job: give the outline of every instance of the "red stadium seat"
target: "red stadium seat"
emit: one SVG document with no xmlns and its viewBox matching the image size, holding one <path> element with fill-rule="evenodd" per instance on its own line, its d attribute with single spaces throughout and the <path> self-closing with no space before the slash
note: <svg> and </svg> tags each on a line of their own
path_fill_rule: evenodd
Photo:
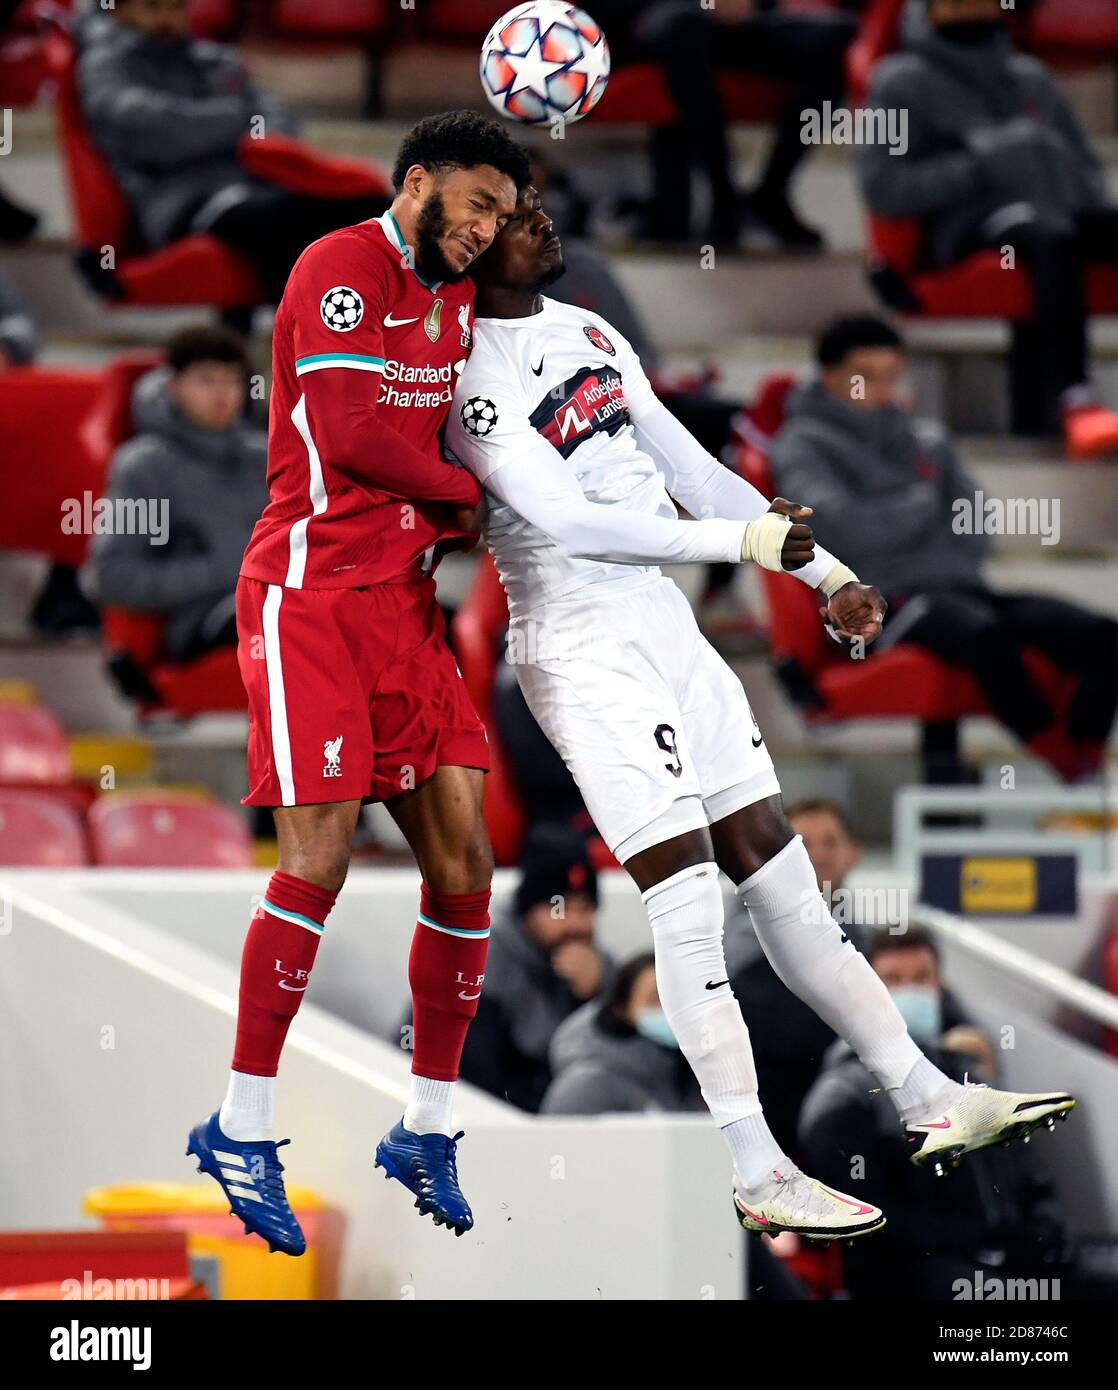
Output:
<svg viewBox="0 0 1118 1390">
<path fill-rule="evenodd" d="M 818 613 L 816 592 L 792 576 L 765 571 L 761 575 L 769 608 L 770 640 L 775 667 L 805 720 L 811 723 L 887 717 L 911 718 L 926 726 L 949 724 L 969 715 L 989 714 L 988 704 L 970 674 L 960 668 L 951 666 L 914 645 L 902 643 L 866 661 L 851 661 L 836 651 L 828 639 Z M 779 428 L 783 399 L 793 379 L 783 375 L 764 384 L 758 399 L 763 409 L 751 418 L 750 441 L 743 441 L 738 457 L 738 471 L 768 498 L 775 489 L 762 440 Z M 1058 709 L 1070 699 L 1074 681 L 1037 653 L 1028 651 L 1024 658 L 1039 685 Z"/>
<path fill-rule="evenodd" d="M 859 30 L 847 53 L 846 64 L 848 92 L 854 105 L 863 105 L 867 97 L 872 69 L 881 58 L 894 50 L 897 44 L 900 22 L 907 0 L 867 0 L 859 25 Z"/>
<path fill-rule="evenodd" d="M 1041 58 L 1056 65 L 1092 66 L 1118 59 L 1118 4 L 1113 0 L 1040 0 L 1029 11 L 1024 21 L 1023 42 Z"/>
<path fill-rule="evenodd" d="M 33 105 L 50 74 L 49 41 L 51 34 L 68 26 L 71 21 L 71 0 L 24 0 L 18 4 L 0 41 L 0 98 L 6 106 L 23 107 Z"/>
<path fill-rule="evenodd" d="M 106 461 L 91 454 L 82 432 L 103 387 L 102 373 L 93 370 L 22 367 L 0 373 L 0 480 L 5 501 L 0 513 L 0 547 L 36 551 L 67 565 L 79 566 L 85 557 L 90 537 L 82 529 L 71 533 L 62 529 L 62 503 L 68 498 L 80 503 L 86 490 L 95 498 L 101 495 Z"/>
<path fill-rule="evenodd" d="M 53 713 L 41 706 L 20 701 L 2 701 L 0 705 L 0 783 L 9 786 L 63 786 L 71 781 L 71 758 L 65 732 Z"/>
<path fill-rule="evenodd" d="M 88 821 L 94 863 L 101 866 L 126 867 L 162 867 L 241 868 L 253 866 L 253 845 L 244 819 L 227 807 L 191 796 L 158 791 L 154 792 L 115 793 L 100 797 L 90 809 Z"/>
<path fill-rule="evenodd" d="M 485 819 L 498 865 L 516 864 L 525 834 L 526 819 L 517 789 L 497 734 L 492 707 L 492 697 L 499 654 L 500 636 L 508 622 L 507 601 L 491 557 L 486 553 L 480 558 L 475 579 L 467 598 L 457 611 L 452 624 L 452 637 L 455 654 L 470 697 L 488 732 L 491 770 L 486 780 Z"/>
<path fill-rule="evenodd" d="M 957 265 L 937 270 L 921 270 L 922 230 L 919 220 L 868 216 L 868 236 L 872 272 L 883 300 L 902 312 L 925 317 L 948 318 L 1000 318 L 1017 322 L 1032 313 L 1032 286 L 1026 269 L 1002 269 L 998 250 L 976 252 Z M 1087 302 L 1093 314 L 1118 314 L 1118 267 L 1098 263 L 1087 268 Z"/>
<path fill-rule="evenodd" d="M 269 16 L 269 27 L 280 36 L 295 36 L 334 37 L 344 39 L 366 38 L 386 32 L 391 16 L 388 0 L 331 0 L 325 4 L 320 0 L 272 0 Z"/>
<path fill-rule="evenodd" d="M 62 868 L 80 867 L 90 863 L 81 816 L 67 798 L 56 797 L 46 792 L 0 787 L 0 864 L 8 866 Z"/>
</svg>

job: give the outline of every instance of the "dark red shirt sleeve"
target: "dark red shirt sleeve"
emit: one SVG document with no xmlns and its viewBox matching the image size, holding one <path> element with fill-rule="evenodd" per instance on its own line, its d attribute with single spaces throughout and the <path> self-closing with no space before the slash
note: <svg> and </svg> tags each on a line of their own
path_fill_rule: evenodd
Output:
<svg viewBox="0 0 1118 1390">
<path fill-rule="evenodd" d="M 310 248 L 299 261 L 285 297 L 292 320 L 295 368 L 305 400 L 309 442 L 323 462 L 367 486 L 401 499 L 473 506 L 481 500 L 481 488 L 471 473 L 422 452 L 384 421 L 375 404 L 384 363 L 383 318 L 391 307 L 389 277 L 382 261 L 353 243 L 337 238 Z M 347 315 L 358 320 L 352 328 L 347 326 Z"/>
</svg>

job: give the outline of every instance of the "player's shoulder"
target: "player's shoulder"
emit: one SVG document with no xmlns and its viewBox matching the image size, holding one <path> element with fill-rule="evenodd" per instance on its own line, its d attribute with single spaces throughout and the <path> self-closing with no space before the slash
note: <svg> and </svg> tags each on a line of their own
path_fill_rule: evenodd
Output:
<svg viewBox="0 0 1118 1390">
<path fill-rule="evenodd" d="M 341 228 L 327 234 L 309 245 L 296 261 L 288 281 L 288 294 L 311 293 L 319 297 L 332 285 L 345 285 L 350 281 L 361 282 L 353 288 L 380 288 L 389 284 L 394 253 L 387 241 L 378 221 L 374 220 Z"/>
<path fill-rule="evenodd" d="M 599 314 L 588 308 L 556 300 L 544 299 L 552 316 L 552 324 L 568 324 L 580 329 L 591 344 L 608 356 L 616 356 L 619 348 L 631 352 L 631 346 L 621 333 L 608 321 Z"/>
</svg>

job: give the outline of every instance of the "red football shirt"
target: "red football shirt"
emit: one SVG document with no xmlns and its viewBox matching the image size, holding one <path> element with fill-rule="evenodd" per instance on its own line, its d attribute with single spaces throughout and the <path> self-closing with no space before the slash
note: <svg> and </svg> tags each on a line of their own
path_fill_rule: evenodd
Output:
<svg viewBox="0 0 1118 1390">
<path fill-rule="evenodd" d="M 380 218 L 334 232 L 307 248 L 294 266 L 275 318 L 267 480 L 271 497 L 247 547 L 240 573 L 248 577 L 293 588 L 351 588 L 393 580 L 422 568 L 424 556 L 442 536 L 459 535 L 447 504 L 465 506 L 477 503 L 481 492 L 471 474 L 442 460 L 438 439 L 470 347 L 474 290 L 469 278 L 452 285 L 426 283 L 413 268 L 396 220 L 387 212 Z"/>
</svg>

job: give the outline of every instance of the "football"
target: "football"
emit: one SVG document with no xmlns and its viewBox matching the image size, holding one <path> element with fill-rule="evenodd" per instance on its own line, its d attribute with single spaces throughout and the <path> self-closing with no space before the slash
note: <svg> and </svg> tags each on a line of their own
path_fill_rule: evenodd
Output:
<svg viewBox="0 0 1118 1390">
<path fill-rule="evenodd" d="M 580 120 L 592 110 L 604 92 L 610 72 L 609 48 L 603 31 L 582 8 L 557 0 L 532 0 L 509 11 L 494 24 L 483 42 L 480 64 L 481 83 L 490 102 L 504 116 L 531 125 L 565 125 Z"/>
</svg>

